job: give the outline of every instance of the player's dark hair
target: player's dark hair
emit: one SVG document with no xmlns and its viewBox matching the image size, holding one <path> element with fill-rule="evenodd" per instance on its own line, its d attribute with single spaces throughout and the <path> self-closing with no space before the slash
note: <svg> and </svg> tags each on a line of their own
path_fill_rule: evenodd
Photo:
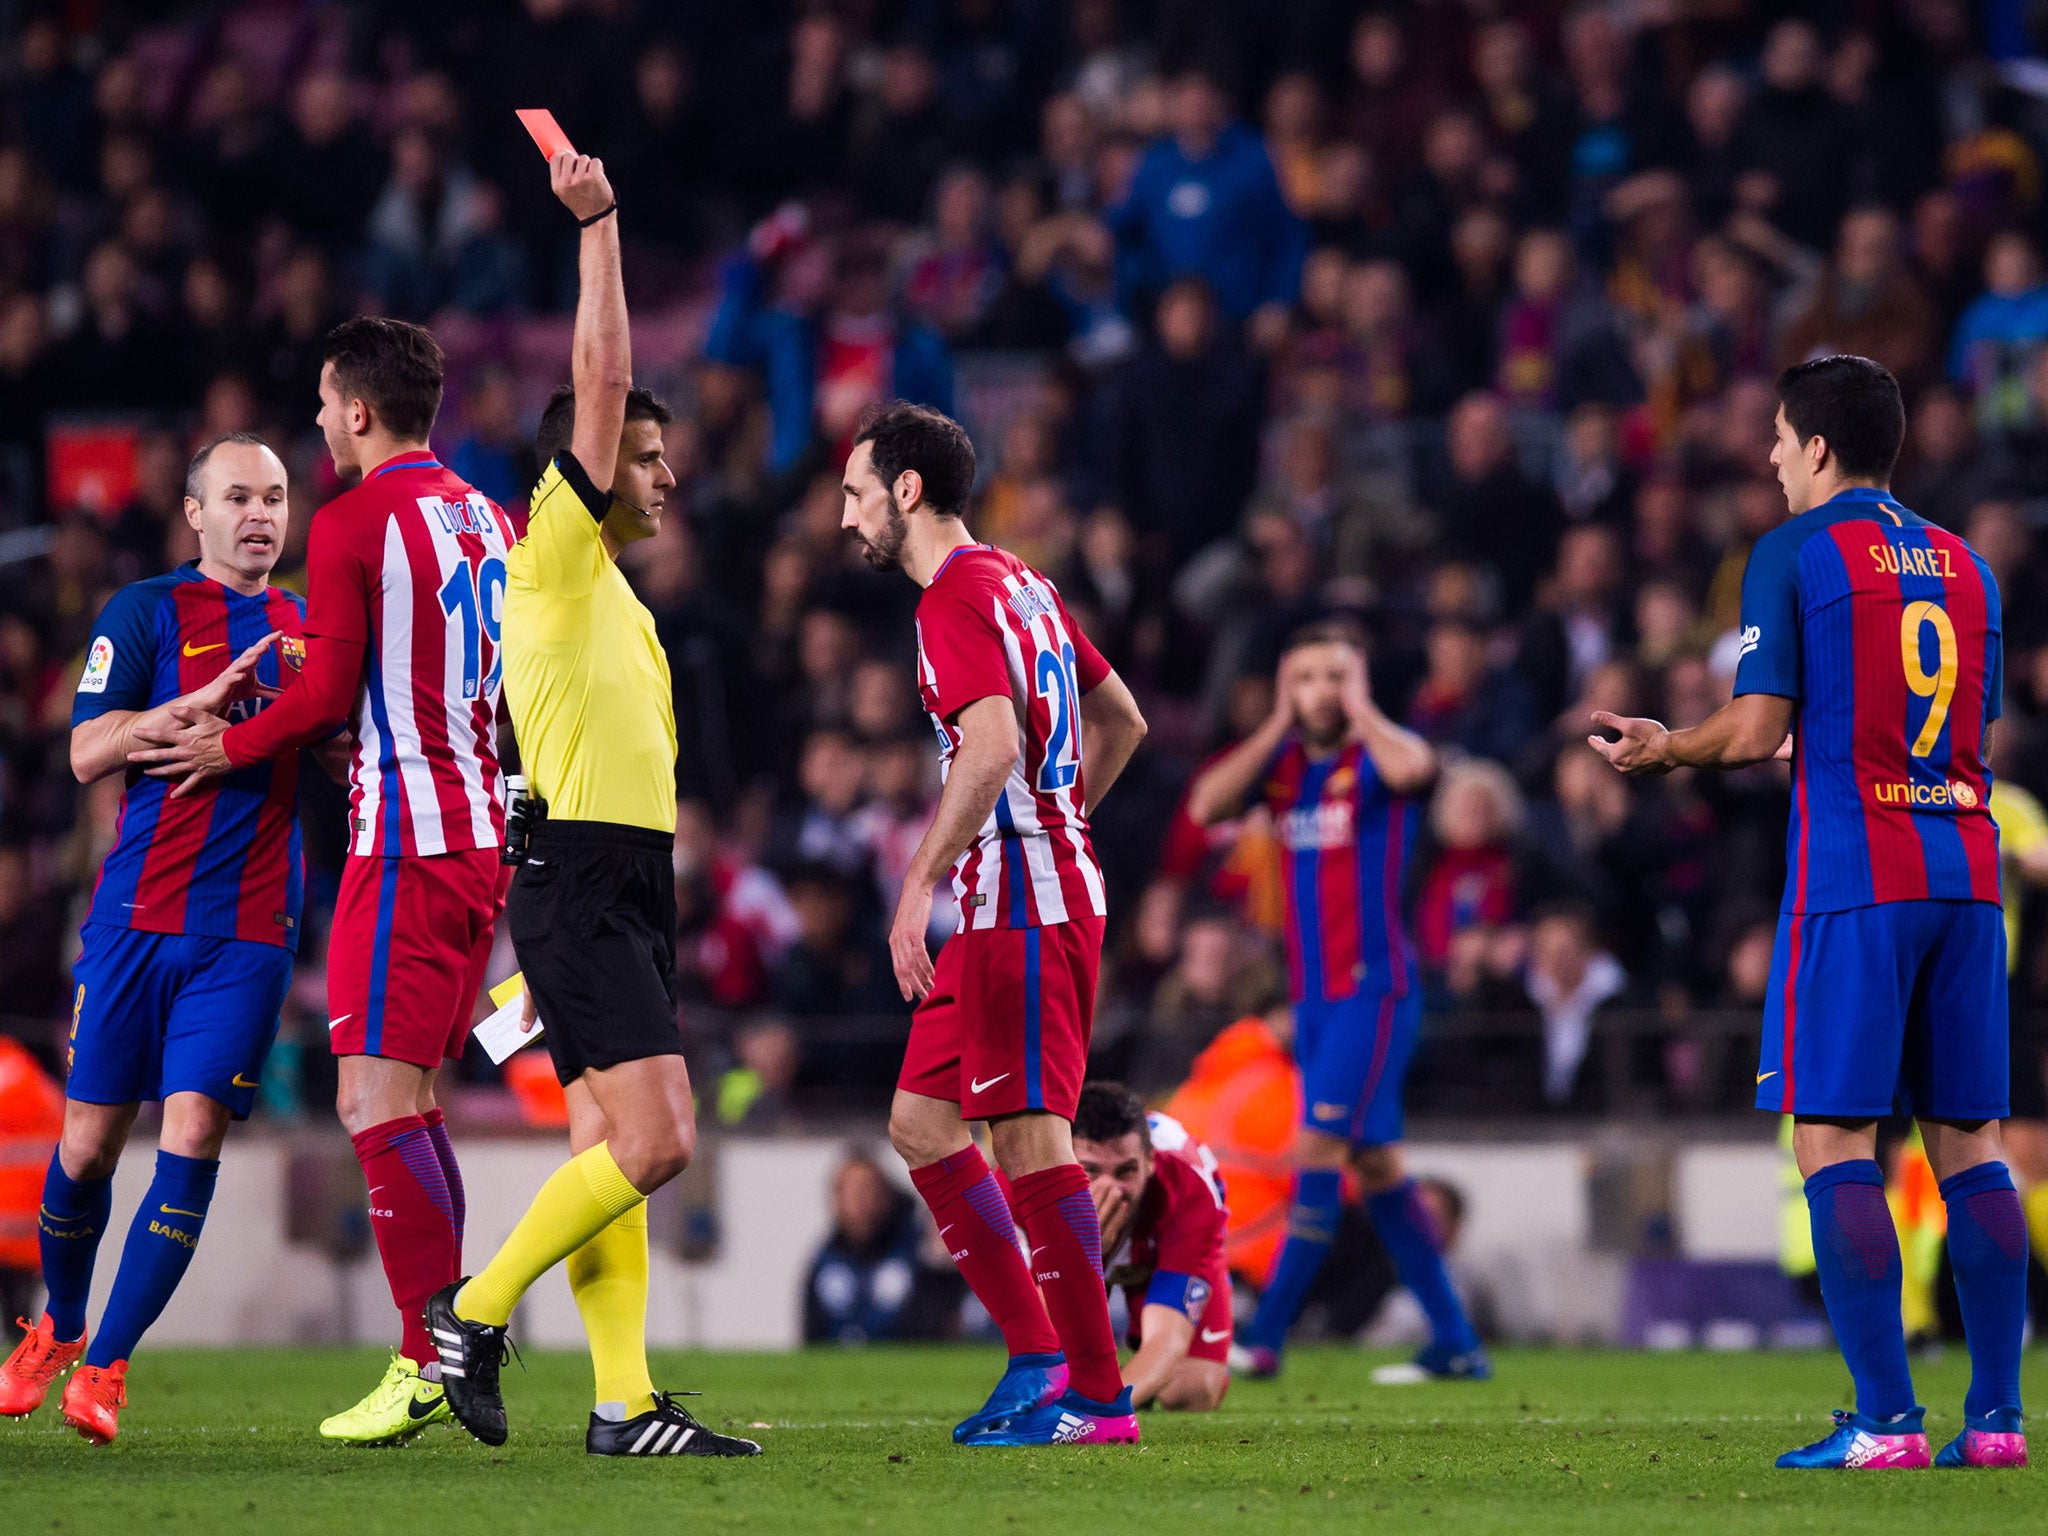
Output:
<svg viewBox="0 0 2048 1536">
<path fill-rule="evenodd" d="M 1085 1084 L 1079 1096 L 1072 1131 L 1074 1139 L 1112 1143 L 1136 1130 L 1145 1146 L 1150 1147 L 1149 1128 L 1144 1105 L 1137 1095 L 1119 1082 L 1096 1081 Z"/>
<path fill-rule="evenodd" d="M 1307 647 L 1324 644 L 1341 644 L 1363 653 L 1365 649 L 1365 638 L 1362 630 L 1355 622 L 1345 619 L 1323 619 L 1301 626 L 1289 635 L 1282 649 L 1283 656 Z"/>
<path fill-rule="evenodd" d="M 1843 477 L 1888 483 L 1905 437 L 1906 421 L 1901 391 L 1895 377 L 1879 363 L 1862 356 L 1839 354 L 1806 361 L 1786 369 L 1776 387 L 1788 422 L 1802 445 L 1819 435 Z"/>
<path fill-rule="evenodd" d="M 424 441 L 432 430 L 442 398 L 444 377 L 444 354 L 430 333 L 418 325 L 383 317 L 359 317 L 342 322 L 329 333 L 323 346 L 323 363 L 332 363 L 342 397 L 365 400 L 386 430 L 402 439 Z"/>
<path fill-rule="evenodd" d="M 203 445 L 190 460 L 184 483 L 183 495 L 190 499 L 203 503 L 204 499 L 201 493 L 202 474 L 216 449 L 227 444 L 251 445 L 267 448 L 271 446 L 258 434 L 251 431 L 234 431 L 215 438 Z"/>
<path fill-rule="evenodd" d="M 569 448 L 573 437 L 575 413 L 574 386 L 562 385 L 553 391 L 542 414 L 535 439 L 537 461 L 544 467 Z M 635 386 L 628 391 L 623 422 L 651 420 L 663 427 L 675 419 L 669 406 L 650 391 Z M 584 466 L 587 471 L 605 466 Z"/>
<path fill-rule="evenodd" d="M 975 480 L 976 460 L 972 442 L 961 424 L 935 409 L 898 400 L 869 409 L 860 419 L 853 444 L 870 443 L 874 470 L 885 486 L 892 486 L 904 471 L 916 471 L 923 483 L 922 507 L 937 516 L 956 517 L 962 514 Z"/>
</svg>

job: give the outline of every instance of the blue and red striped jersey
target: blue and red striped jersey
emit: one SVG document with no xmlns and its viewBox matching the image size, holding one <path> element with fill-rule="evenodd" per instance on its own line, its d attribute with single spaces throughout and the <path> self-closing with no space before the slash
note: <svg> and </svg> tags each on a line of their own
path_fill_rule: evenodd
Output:
<svg viewBox="0 0 2048 1536">
<path fill-rule="evenodd" d="M 1265 800 L 1284 851 L 1287 904 L 1286 936 L 1295 1001 L 1340 1000 L 1363 994 L 1404 996 L 1411 982 L 1412 957 L 1400 910 L 1406 866 L 1414 838 L 1417 808 L 1412 798 L 1390 794 L 1362 743 L 1348 742 L 1328 757 L 1314 758 L 1300 738 L 1289 738 L 1276 755 L 1266 779 Z"/>
<path fill-rule="evenodd" d="M 113 846 L 103 863 L 87 921 L 151 932 L 242 939 L 296 948 L 303 896 L 300 828 L 296 809 L 297 753 L 291 753 L 211 781 L 183 798 L 171 798 L 167 782 L 129 770 Z M 274 586 L 260 596 L 242 595 L 199 573 L 194 563 L 116 591 L 96 621 L 73 710 L 73 727 L 114 710 L 140 711 L 166 703 L 209 682 L 245 649 L 274 629 L 283 637 L 258 664 L 258 678 L 268 685 L 283 687 L 304 660 L 303 599 Z M 266 702 L 253 698 L 232 706 L 232 720 L 251 718 Z"/>
<path fill-rule="evenodd" d="M 2002 712 L 2001 600 L 1989 569 L 1963 539 L 1921 519 L 1880 490 L 1851 489 L 1772 530 L 1757 542 L 1745 574 L 1736 694 L 1764 693 L 1791 698 L 1797 705 L 1785 912 L 1817 914 L 1904 899 L 2000 901 L 1999 835 L 1989 809 L 1991 777 L 1984 755 L 1985 728 Z"/>
</svg>

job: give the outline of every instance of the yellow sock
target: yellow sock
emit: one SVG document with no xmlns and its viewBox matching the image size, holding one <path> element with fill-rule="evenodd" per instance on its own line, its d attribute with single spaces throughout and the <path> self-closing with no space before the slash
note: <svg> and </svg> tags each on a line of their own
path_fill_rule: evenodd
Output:
<svg viewBox="0 0 2048 1536">
<path fill-rule="evenodd" d="M 2048 1268 L 2048 1181 L 2026 1189 L 2021 1198 L 2033 1250 L 2044 1266 Z"/>
<path fill-rule="evenodd" d="M 626 1178 L 604 1142 L 567 1161 L 549 1177 L 507 1239 L 483 1270 L 467 1282 L 455 1299 L 455 1313 L 464 1320 L 504 1327 L 519 1299 L 543 1273 L 581 1247 L 623 1213 L 644 1203 L 645 1198 Z"/>
<path fill-rule="evenodd" d="M 645 1318 L 649 1283 L 648 1222 L 644 1203 L 624 1213 L 566 1258 L 567 1275 L 587 1333 L 595 1375 L 595 1395 L 597 1403 L 622 1402 L 627 1419 L 648 1411 L 655 1405 L 645 1346 Z"/>
</svg>

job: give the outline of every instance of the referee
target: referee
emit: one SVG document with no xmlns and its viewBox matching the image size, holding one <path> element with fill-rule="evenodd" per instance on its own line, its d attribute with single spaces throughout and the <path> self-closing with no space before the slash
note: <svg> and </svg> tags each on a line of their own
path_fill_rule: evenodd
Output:
<svg viewBox="0 0 2048 1536">
<path fill-rule="evenodd" d="M 713 1433 L 651 1384 L 643 1340 L 648 1278 L 646 1196 L 685 1169 L 695 1144 L 694 1114 L 674 995 L 675 731 L 669 668 L 651 617 L 615 564 L 624 545 L 656 533 L 674 478 L 664 460 L 661 430 L 671 414 L 651 393 L 633 387 L 615 200 L 599 160 L 563 152 L 550 162 L 552 189 L 582 226 L 571 388 L 556 391 L 540 422 L 536 454 L 547 466 L 533 494 L 527 534 L 509 553 L 503 621 L 504 686 L 532 791 L 546 807 L 507 901 L 509 928 L 526 980 L 529 1020 L 537 1013 L 568 1103 L 573 1157 L 545 1182 L 505 1244 L 477 1276 L 439 1291 L 426 1308 L 453 1413 L 481 1441 L 501 1445 L 507 1430 L 498 1379 L 506 1326 L 519 1299 L 542 1273 L 563 1259 L 592 1347 L 597 1399 L 585 1440 L 591 1455 L 754 1455 L 756 1443 Z"/>
</svg>

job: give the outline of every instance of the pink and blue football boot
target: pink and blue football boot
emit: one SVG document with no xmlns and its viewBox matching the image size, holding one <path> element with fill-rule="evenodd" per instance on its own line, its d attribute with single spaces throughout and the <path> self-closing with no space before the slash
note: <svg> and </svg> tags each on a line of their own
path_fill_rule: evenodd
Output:
<svg viewBox="0 0 2048 1536">
<path fill-rule="evenodd" d="M 1062 1354 L 1054 1353 L 1011 1357 L 1004 1374 L 981 1409 L 954 1428 L 954 1443 L 963 1443 L 972 1436 L 1001 1427 L 1006 1421 L 1056 1403 L 1067 1391 L 1069 1370 Z"/>
<path fill-rule="evenodd" d="M 1834 1411 L 1835 1430 L 1822 1440 L 1779 1456 L 1775 1465 L 1782 1469 L 1916 1469 L 1930 1466 L 1929 1443 L 1923 1429 L 1923 1409 L 1917 1407 L 1894 1420 L 1878 1420 L 1843 1410 Z"/>
<path fill-rule="evenodd" d="M 1096 1402 L 1069 1389 L 1055 1402 L 1009 1419 L 1006 1423 L 967 1438 L 963 1443 L 972 1446 L 1033 1446 L 1037 1445 L 1137 1443 L 1140 1438 L 1139 1424 L 1132 1405 L 1131 1389 L 1126 1385 L 1113 1402 Z"/>
<path fill-rule="evenodd" d="M 2021 1410 L 2017 1408 L 2002 1408 L 1984 1417 L 1967 1416 L 1964 1430 L 1937 1454 L 1933 1465 L 1944 1468 L 2024 1468 L 2029 1464 Z"/>
</svg>

